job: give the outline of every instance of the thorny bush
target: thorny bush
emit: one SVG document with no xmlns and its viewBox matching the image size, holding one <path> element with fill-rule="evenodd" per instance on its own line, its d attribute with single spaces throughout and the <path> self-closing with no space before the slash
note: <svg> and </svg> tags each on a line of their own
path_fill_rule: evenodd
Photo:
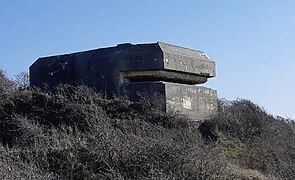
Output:
<svg viewBox="0 0 295 180">
<path fill-rule="evenodd" d="M 156 95 L 152 97 L 142 96 L 141 102 L 131 102 L 125 98 L 106 99 L 100 94 L 89 88 L 81 86 L 77 87 L 66 85 L 59 86 L 53 92 L 45 90 L 30 88 L 15 88 L 12 82 L 0 72 L 0 139 L 2 143 L 0 147 L 0 178 L 6 179 L 146 179 L 250 179 L 250 175 L 241 173 L 256 170 L 259 175 L 251 174 L 251 178 L 261 179 L 265 178 L 294 179 L 295 155 L 294 135 L 295 127 L 293 122 L 282 118 L 276 118 L 268 114 L 260 107 L 247 100 L 227 101 L 220 101 L 218 117 L 199 123 L 192 123 L 183 115 L 177 112 L 164 113 L 158 105 L 161 98 Z M 202 131 L 199 127 L 205 127 L 206 131 Z"/>
</svg>

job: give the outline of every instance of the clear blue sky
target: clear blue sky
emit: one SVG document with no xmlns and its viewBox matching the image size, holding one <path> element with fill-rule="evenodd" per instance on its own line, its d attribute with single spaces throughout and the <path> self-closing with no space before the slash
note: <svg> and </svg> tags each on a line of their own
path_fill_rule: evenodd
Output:
<svg viewBox="0 0 295 180">
<path fill-rule="evenodd" d="M 157 0 L 75 0 L 52 0 L 44 1 L 38 0 L 22 1 L 0 0 L 0 68 L 4 69 L 11 77 L 20 72 L 27 71 L 29 67 L 38 57 L 116 45 L 124 42 L 139 43 L 160 41 L 204 51 L 217 63 L 217 77 L 211 80 L 205 85 L 218 90 L 219 98 L 233 99 L 240 98 L 249 99 L 262 106 L 270 113 L 295 119 L 295 37 L 295 0 L 289 0 Z"/>
</svg>

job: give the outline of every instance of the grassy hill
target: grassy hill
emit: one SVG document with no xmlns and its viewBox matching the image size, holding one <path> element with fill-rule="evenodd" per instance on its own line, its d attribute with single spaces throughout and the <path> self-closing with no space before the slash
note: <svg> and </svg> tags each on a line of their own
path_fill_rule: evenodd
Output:
<svg viewBox="0 0 295 180">
<path fill-rule="evenodd" d="M 27 88 L 23 82 L 14 83 L 5 77 L 4 73 L 0 71 L 0 141 L 0 175 L 1 179 L 116 179 L 120 180 L 133 179 L 219 179 L 295 179 L 295 125 L 293 121 L 267 114 L 262 108 L 247 100 L 226 101 L 220 99 L 218 116 L 198 123 L 191 122 L 183 115 L 177 112 L 163 113 L 157 105 L 157 97 L 142 98 L 141 102 L 135 103 L 123 98 L 115 98 L 111 100 L 104 99 L 101 95 L 86 87 L 74 87 L 65 85 L 57 88 L 54 93 L 49 91 Z"/>
</svg>

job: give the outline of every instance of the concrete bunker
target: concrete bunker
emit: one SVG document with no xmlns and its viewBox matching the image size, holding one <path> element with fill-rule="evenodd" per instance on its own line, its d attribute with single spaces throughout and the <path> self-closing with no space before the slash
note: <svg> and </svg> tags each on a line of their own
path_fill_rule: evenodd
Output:
<svg viewBox="0 0 295 180">
<path fill-rule="evenodd" d="M 203 120 L 216 114 L 217 110 L 217 92 L 212 89 L 200 86 L 200 84 L 204 84 L 210 78 L 215 77 L 215 64 L 204 52 L 181 47 L 160 42 L 147 44 L 120 44 L 114 47 L 103 48 L 87 51 L 48 57 L 43 57 L 36 60 L 30 67 L 30 82 L 31 86 L 44 87 L 44 85 L 51 88 L 60 84 L 85 85 L 94 88 L 110 97 L 114 95 L 123 96 L 127 96 L 134 101 L 138 100 L 138 93 L 143 92 L 149 94 L 158 93 L 164 97 L 163 104 L 166 112 L 172 109 L 180 111 L 188 115 L 192 120 Z"/>
</svg>

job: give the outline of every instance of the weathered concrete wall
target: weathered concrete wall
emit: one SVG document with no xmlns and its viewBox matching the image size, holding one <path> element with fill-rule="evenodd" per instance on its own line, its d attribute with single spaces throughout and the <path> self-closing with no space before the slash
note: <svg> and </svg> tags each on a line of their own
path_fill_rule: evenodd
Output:
<svg viewBox="0 0 295 180">
<path fill-rule="evenodd" d="M 194 50 L 164 43 L 158 43 L 161 48 L 163 52 L 164 58 L 164 69 L 174 70 L 179 71 L 196 74 L 207 77 L 207 78 L 214 77 L 216 76 L 215 65 L 214 61 L 211 60 L 204 52 L 196 50 Z"/>
<path fill-rule="evenodd" d="M 167 111 L 171 109 L 179 110 L 188 115 L 195 120 L 205 119 L 214 114 L 217 108 L 217 98 L 216 91 L 194 85 L 206 83 L 207 79 L 215 76 L 215 64 L 204 52 L 158 42 L 159 43 L 131 45 L 133 44 L 122 44 L 114 47 L 104 48 L 81 52 L 49 57 L 40 58 L 30 66 L 30 80 L 31 86 L 43 87 L 46 83 L 47 87 L 51 88 L 60 84 L 86 85 L 106 94 L 109 98 L 114 95 L 125 96 L 129 96 L 132 101 L 138 99 L 138 92 L 149 94 L 157 92 L 161 94 L 165 97 L 162 103 L 163 107 Z"/>
<path fill-rule="evenodd" d="M 119 72 L 122 71 L 136 70 L 157 69 L 163 69 L 163 55 L 161 50 L 157 44 L 135 45 L 128 44 L 124 45 L 119 45 L 115 47 L 105 48 L 82 52 L 56 56 L 40 58 L 30 66 L 30 84 L 33 86 L 43 87 L 45 83 L 50 87 L 54 87 L 61 83 L 67 83 L 76 85 L 83 84 L 94 88 L 102 92 L 107 92 L 109 96 L 119 93 Z"/>
<path fill-rule="evenodd" d="M 165 82 L 166 100 L 166 105 L 168 110 L 176 110 L 188 115 L 188 117 L 196 121 L 203 120 L 215 116 L 217 113 L 217 91 L 209 88 L 204 87 L 187 85 L 173 83 L 169 83 Z"/>
<path fill-rule="evenodd" d="M 132 83 L 127 86 L 129 92 L 127 93 L 131 100 L 136 101 L 139 99 L 141 94 L 149 96 L 154 94 L 152 93 L 157 93 L 158 100 L 160 106 L 162 103 L 163 107 L 162 107 L 166 112 L 173 111 L 178 111 L 186 115 L 191 119 L 197 121 L 204 120 L 213 117 L 217 114 L 217 91 L 209 88 L 198 86 L 187 85 L 175 83 L 165 82 L 142 82 L 140 83 Z"/>
</svg>

